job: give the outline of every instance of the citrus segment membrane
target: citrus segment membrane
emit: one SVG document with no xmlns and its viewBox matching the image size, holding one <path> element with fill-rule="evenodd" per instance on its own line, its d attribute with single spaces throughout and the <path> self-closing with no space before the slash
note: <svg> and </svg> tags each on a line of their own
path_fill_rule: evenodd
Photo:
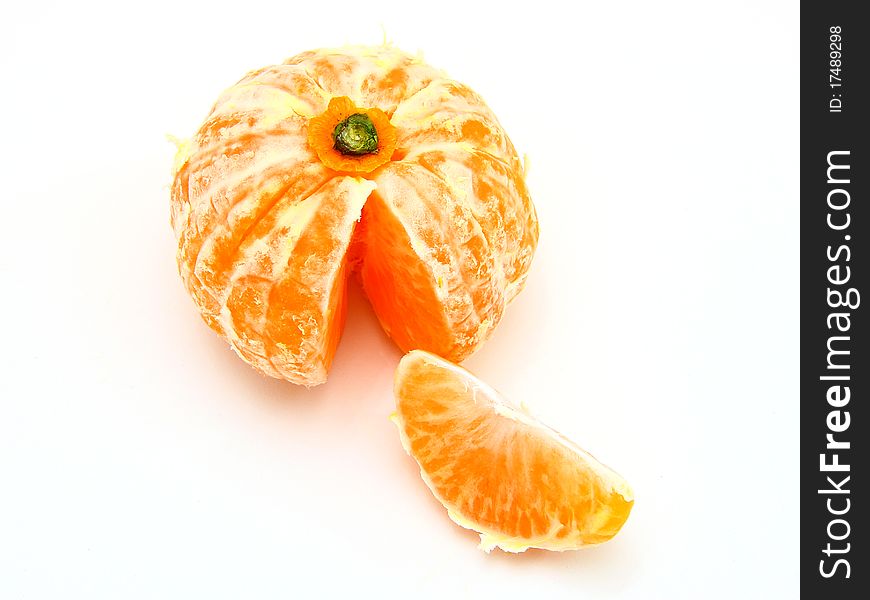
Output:
<svg viewBox="0 0 870 600">
<path fill-rule="evenodd" d="M 455 523 L 481 533 L 481 548 L 488 551 L 495 547 L 514 553 L 534 548 L 562 551 L 599 544 L 612 538 L 625 522 L 633 505 L 633 492 L 624 479 L 573 443 L 507 400 L 463 368 L 428 352 L 412 351 L 403 358 L 396 372 L 394 389 L 397 406 L 394 418 L 406 451 L 417 461 L 424 481 Z"/>
<path fill-rule="evenodd" d="M 388 164 L 377 173 L 378 192 L 366 207 L 367 239 L 361 274 L 364 288 L 380 321 L 401 349 L 424 348 L 455 360 L 462 360 L 483 342 L 500 319 L 504 310 L 503 286 L 496 256 L 490 249 L 478 222 L 467 206 L 456 200 L 448 186 L 436 175 L 415 163 L 402 161 Z"/>
</svg>

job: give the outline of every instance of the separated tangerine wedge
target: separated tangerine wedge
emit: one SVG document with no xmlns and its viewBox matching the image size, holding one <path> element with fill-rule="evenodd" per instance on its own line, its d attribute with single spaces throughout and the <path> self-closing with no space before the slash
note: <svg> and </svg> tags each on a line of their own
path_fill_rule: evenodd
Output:
<svg viewBox="0 0 870 600">
<path fill-rule="evenodd" d="M 565 551 L 602 543 L 613 537 L 625 523 L 633 505 L 633 493 L 627 481 L 573 443 L 528 414 L 523 408 L 512 405 L 493 389 L 461 367 L 431 353 L 415 350 L 404 356 L 396 370 L 394 391 L 398 408 L 392 418 L 398 427 L 404 448 L 419 464 L 422 478 L 456 524 L 480 532 L 480 548 L 488 552 L 496 547 L 509 552 L 522 552 L 529 548 Z"/>
</svg>

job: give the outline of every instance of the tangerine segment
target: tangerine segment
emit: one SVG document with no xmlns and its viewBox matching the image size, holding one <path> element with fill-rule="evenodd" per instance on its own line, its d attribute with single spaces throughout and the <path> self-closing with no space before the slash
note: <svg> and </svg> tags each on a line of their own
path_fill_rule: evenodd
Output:
<svg viewBox="0 0 870 600">
<path fill-rule="evenodd" d="M 481 548 L 488 552 L 495 547 L 514 553 L 533 548 L 561 551 L 602 543 L 613 537 L 624 524 L 634 503 L 630 487 L 620 476 L 559 434 L 511 403 L 465 369 L 424 351 L 412 351 L 401 360 L 395 375 L 394 390 L 397 406 L 394 416 L 405 449 L 419 464 L 423 479 L 456 524 L 481 533 Z"/>
<path fill-rule="evenodd" d="M 504 300 L 509 303 L 524 286 L 539 235 L 537 216 L 525 183 L 522 167 L 517 158 L 515 164 L 509 164 L 493 155 L 464 144 L 443 144 L 423 147 L 409 152 L 404 161 L 420 165 L 446 184 L 454 198 L 462 198 L 469 212 L 478 223 L 487 241 L 490 254 L 495 258 L 500 280 L 504 288 Z"/>
<path fill-rule="evenodd" d="M 228 335 L 220 321 L 230 269 L 240 245 L 253 228 L 282 196 L 304 197 L 325 181 L 331 174 L 308 148 L 305 139 L 305 121 L 296 111 L 301 104 L 310 103 L 316 108 L 326 107 L 326 101 L 317 102 L 316 86 L 302 68 L 287 66 L 281 69 L 282 85 L 245 80 L 221 94 L 211 113 L 191 140 L 179 145 L 172 188 L 171 221 L 178 241 L 177 258 L 180 275 L 206 323 L 221 335 Z"/>
<path fill-rule="evenodd" d="M 310 387 L 325 382 L 344 324 L 344 301 L 346 290 L 348 249 L 364 203 L 375 186 L 371 181 L 341 175 L 333 178 L 303 200 L 285 195 L 253 230 L 248 241 L 241 246 L 232 268 L 221 319 L 229 340 L 240 356 L 264 373 Z"/>
<path fill-rule="evenodd" d="M 413 150 L 440 144 L 460 144 L 497 157 L 509 165 L 518 167 L 522 171 L 515 148 L 493 112 L 478 94 L 465 85 L 448 79 L 437 79 L 417 94 L 401 103 L 392 116 L 392 123 L 397 127 L 399 134 L 397 145 L 401 149 Z"/>
<path fill-rule="evenodd" d="M 204 157 L 205 151 L 196 151 L 177 174 L 173 186 L 173 213 L 178 239 L 177 261 L 181 277 L 206 322 L 220 334 L 225 332 L 218 318 L 224 307 L 222 301 L 240 245 L 251 239 L 251 233 L 282 197 L 304 198 L 325 182 L 331 174 L 321 165 L 298 157 L 296 148 L 278 148 L 281 137 L 269 137 L 260 142 L 248 141 L 246 150 L 216 158 L 212 164 L 197 168 L 191 164 L 212 159 Z"/>
<path fill-rule="evenodd" d="M 375 190 L 364 207 L 357 247 L 359 272 L 366 295 L 388 336 L 401 348 L 411 347 L 415 344 L 449 353 L 451 348 L 442 344 L 449 331 L 450 326 L 442 310 L 431 272 L 414 251 L 407 231 L 393 208 Z"/>
<path fill-rule="evenodd" d="M 454 196 L 445 182 L 421 165 L 410 162 L 393 162 L 376 172 L 377 191 L 366 206 L 364 213 L 366 237 L 361 272 L 363 287 L 383 327 L 403 351 L 422 348 L 457 361 L 464 359 L 483 343 L 502 316 L 505 307 L 504 280 L 498 256 L 490 247 L 487 234 L 468 207 Z"/>
<path fill-rule="evenodd" d="M 238 105 L 249 99 L 254 104 L 290 109 L 299 119 L 310 119 L 326 110 L 331 95 L 324 90 L 306 69 L 298 65 L 281 64 L 268 66 L 248 73 L 234 86 L 228 90 L 219 98 L 216 109 L 224 102 Z"/>
<path fill-rule="evenodd" d="M 304 52 L 288 59 L 284 64 L 303 69 L 311 74 L 318 84 L 334 96 L 348 96 L 357 106 L 378 107 L 391 117 L 399 104 L 412 97 L 435 80 L 445 77 L 443 72 L 423 62 L 420 57 L 409 55 L 393 47 L 383 45 L 379 46 L 346 46 L 342 48 L 324 49 Z"/>
</svg>

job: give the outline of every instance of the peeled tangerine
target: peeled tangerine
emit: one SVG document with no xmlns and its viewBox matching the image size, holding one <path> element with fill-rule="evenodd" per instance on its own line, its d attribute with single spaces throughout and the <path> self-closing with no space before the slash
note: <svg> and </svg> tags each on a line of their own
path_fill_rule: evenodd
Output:
<svg viewBox="0 0 870 600">
<path fill-rule="evenodd" d="M 395 374 L 396 411 L 393 416 L 405 449 L 419 464 L 422 478 L 456 524 L 480 533 L 482 549 L 488 552 L 495 547 L 514 553 L 533 548 L 562 551 L 603 543 L 613 537 L 624 524 L 633 505 L 633 491 L 624 479 L 573 443 L 512 404 L 466 370 L 426 351 L 411 351 L 401 361 Z"/>
<path fill-rule="evenodd" d="M 193 139 L 180 145 L 172 188 L 171 219 L 178 243 L 177 258 L 181 278 L 207 324 L 225 338 L 242 358 L 264 374 L 311 386 L 325 382 L 343 326 L 348 274 L 356 272 L 383 328 L 402 350 L 422 348 L 459 362 L 480 346 L 499 322 L 506 306 L 523 287 L 538 238 L 538 225 L 519 156 L 493 113 L 476 93 L 416 58 L 385 46 L 312 51 L 252 72 L 222 94 Z"/>
</svg>

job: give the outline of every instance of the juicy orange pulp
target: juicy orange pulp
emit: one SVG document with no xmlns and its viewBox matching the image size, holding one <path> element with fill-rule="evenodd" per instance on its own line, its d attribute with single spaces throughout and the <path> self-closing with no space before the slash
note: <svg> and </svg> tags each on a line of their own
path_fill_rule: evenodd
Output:
<svg viewBox="0 0 870 600">
<path fill-rule="evenodd" d="M 402 359 L 395 374 L 396 411 L 394 415 L 405 449 L 418 462 L 423 479 L 457 524 L 481 533 L 481 546 L 486 552 L 495 547 L 518 553 L 532 547 L 553 550 L 569 550 L 601 543 L 613 537 L 625 523 L 633 505 L 633 492 L 624 479 L 567 439 L 509 402 L 465 369 L 424 351 L 412 351 Z"/>
</svg>

